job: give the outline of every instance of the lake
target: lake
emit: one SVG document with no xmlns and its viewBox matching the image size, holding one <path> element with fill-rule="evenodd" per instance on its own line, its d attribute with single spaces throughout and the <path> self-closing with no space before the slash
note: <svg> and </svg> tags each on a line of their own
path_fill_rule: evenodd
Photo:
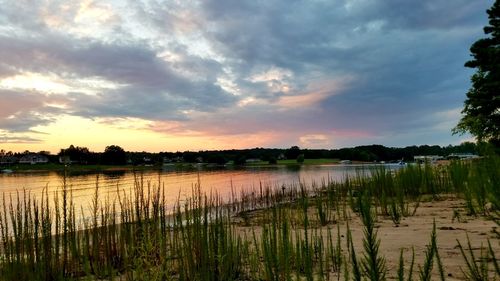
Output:
<svg viewBox="0 0 500 281">
<path fill-rule="evenodd" d="M 243 191 L 258 190 L 261 185 L 265 187 L 276 187 L 301 182 L 309 186 L 313 184 L 321 185 L 321 181 L 342 181 L 347 175 L 352 176 L 358 173 L 369 174 L 369 170 L 381 166 L 373 164 L 366 165 L 323 165 L 242 167 L 238 168 L 211 168 L 201 167 L 188 170 L 176 170 L 170 169 L 143 171 L 135 173 L 131 171 L 112 171 L 96 173 L 76 173 L 68 174 L 65 178 L 64 173 L 58 172 L 6 173 L 0 174 L 0 194 L 4 194 L 8 202 L 10 197 L 14 199 L 24 190 L 40 200 L 45 188 L 51 199 L 56 192 L 62 188 L 64 179 L 73 194 L 73 199 L 78 209 L 90 207 L 97 183 L 99 187 L 99 196 L 102 201 L 107 199 L 111 202 L 116 199 L 117 191 L 128 192 L 132 190 L 136 181 L 142 181 L 146 186 L 157 187 L 159 183 L 161 187 L 165 192 L 167 203 L 173 205 L 178 199 L 183 200 L 191 196 L 193 188 L 198 181 L 201 183 L 201 191 L 207 193 L 216 192 L 225 199 L 229 198 L 233 192 L 237 196 Z M 398 169 L 402 166 L 386 164 L 386 169 Z M 0 207 L 4 204 L 0 201 Z"/>
</svg>

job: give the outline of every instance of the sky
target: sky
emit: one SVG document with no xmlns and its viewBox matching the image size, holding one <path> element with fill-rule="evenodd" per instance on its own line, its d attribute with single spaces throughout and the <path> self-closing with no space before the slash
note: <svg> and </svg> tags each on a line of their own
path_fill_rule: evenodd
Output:
<svg viewBox="0 0 500 281">
<path fill-rule="evenodd" d="M 72 144 L 87 147 L 94 151 L 103 151 L 107 145 L 119 145 L 130 151 L 174 151 L 266 147 L 286 148 L 295 145 L 305 148 L 336 148 L 372 144 L 401 147 L 411 145 L 431 144 L 446 145 L 471 140 L 471 136 L 452 136 L 451 129 L 457 124 L 473 71 L 462 66 L 470 57 L 469 46 L 484 35 L 481 28 L 487 24 L 486 10 L 494 0 L 418 0 L 309 0 L 244 1 L 224 0 L 180 1 L 113 0 L 107 1 L 77 0 L 0 0 L 0 149 L 17 151 L 57 151 Z"/>
</svg>

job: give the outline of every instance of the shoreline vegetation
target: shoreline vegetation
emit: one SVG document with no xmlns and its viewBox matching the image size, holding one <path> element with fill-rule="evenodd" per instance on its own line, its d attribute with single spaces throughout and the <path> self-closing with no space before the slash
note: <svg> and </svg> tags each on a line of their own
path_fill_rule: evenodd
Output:
<svg viewBox="0 0 500 281">
<path fill-rule="evenodd" d="M 89 216 L 80 218 L 83 209 L 72 196 L 71 188 L 63 184 L 60 192 L 36 198 L 27 191 L 20 192 L 18 198 L 3 197 L 3 205 L 0 209 L 0 280 L 309 280 L 498 280 L 500 273 L 498 261 L 500 249 L 500 234 L 497 229 L 500 222 L 500 157 L 489 156 L 472 161 L 452 161 L 447 165 L 408 165 L 394 172 L 380 166 L 367 177 L 360 173 L 341 182 L 324 181 L 308 186 L 300 182 L 286 186 L 261 186 L 252 191 L 243 191 L 226 199 L 216 192 L 203 194 L 200 181 L 194 185 L 191 198 L 167 205 L 161 182 L 145 182 L 139 176 L 132 191 L 120 191 L 117 201 L 99 197 L 99 184 L 97 180 Z"/>
<path fill-rule="evenodd" d="M 429 156 L 441 158 L 449 158 L 461 154 L 480 155 L 485 149 L 485 145 L 466 142 L 459 145 L 453 146 L 422 145 L 399 148 L 377 145 L 370 145 L 336 149 L 302 149 L 297 146 L 293 146 L 287 149 L 269 148 L 236 149 L 226 150 L 170 152 L 139 152 L 127 151 L 116 145 L 107 146 L 103 152 L 92 151 L 85 147 L 71 145 L 67 148 L 62 149 L 56 155 L 46 151 L 34 152 L 27 151 L 21 152 L 6 151 L 0 148 L 0 170 L 15 171 L 63 171 L 68 164 L 68 169 L 79 171 L 136 170 L 158 169 L 163 167 L 186 168 L 193 166 L 260 166 L 310 164 L 314 165 L 335 163 L 342 160 L 363 163 L 398 162 L 396 161 L 413 162 L 416 156 Z"/>
<path fill-rule="evenodd" d="M 76 164 L 68 165 L 52 163 L 38 164 L 33 165 L 29 164 L 19 164 L 7 166 L 0 166 L 0 168 L 9 170 L 13 172 L 20 173 L 45 172 L 65 172 L 101 172 L 124 171 L 139 171 L 158 170 L 171 169 L 178 170 L 198 168 L 211 168 L 224 167 L 228 168 L 247 167 L 278 167 L 304 165 L 332 165 L 341 163 L 339 159 L 321 159 L 305 159 L 303 163 L 299 163 L 295 160 L 277 160 L 276 164 L 271 164 L 267 161 L 260 161 L 244 164 L 246 165 L 236 165 L 233 163 L 224 164 L 206 163 L 195 163 L 183 162 L 162 164 L 146 165 L 82 165 Z M 371 164 L 371 162 L 355 161 L 352 163 L 365 164 Z"/>
<path fill-rule="evenodd" d="M 32 172 L 40 172 L 57 171 L 61 172 L 65 171 L 74 172 L 91 172 L 114 171 L 135 171 L 156 170 L 160 170 L 168 168 L 179 169 L 190 169 L 198 167 L 261 167 L 284 166 L 311 165 L 319 165 L 340 164 L 340 159 L 325 159 L 305 159 L 303 163 L 299 163 L 295 160 L 277 160 L 277 164 L 271 164 L 267 161 L 260 161 L 244 164 L 246 165 L 236 165 L 233 163 L 224 164 L 208 163 L 196 163 L 182 162 L 162 164 L 146 165 L 93 165 L 73 164 L 69 165 L 52 163 L 36 164 L 18 164 L 1 167 L 11 170 L 13 172 L 23 172 L 27 173 Z M 371 162 L 355 161 L 352 163 L 365 164 L 370 164 Z"/>
<path fill-rule="evenodd" d="M 9 173 L 13 172 L 18 173 L 53 172 L 86 173 L 134 171 L 138 172 L 143 171 L 168 170 L 187 170 L 200 169 L 227 168 L 231 169 L 235 168 L 284 167 L 290 167 L 322 165 L 370 165 L 377 164 L 381 165 L 390 164 L 396 164 L 401 163 L 394 161 L 386 163 L 386 162 L 351 161 L 347 164 L 343 163 L 340 159 L 331 159 L 322 158 L 318 159 L 305 159 L 300 164 L 295 160 L 277 160 L 276 163 L 270 163 L 262 160 L 243 164 L 237 164 L 230 162 L 225 164 L 209 163 L 197 163 L 183 162 L 143 165 L 106 165 L 84 164 L 60 164 L 54 163 L 32 164 L 24 164 L 4 165 L 0 166 L 0 172 Z M 450 160 L 437 160 L 434 164 L 443 165 L 449 164 Z"/>
</svg>

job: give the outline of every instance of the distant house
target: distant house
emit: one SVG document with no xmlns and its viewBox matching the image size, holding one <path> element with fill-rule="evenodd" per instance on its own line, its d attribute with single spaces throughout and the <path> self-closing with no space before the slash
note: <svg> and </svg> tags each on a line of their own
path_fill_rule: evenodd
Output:
<svg viewBox="0 0 500 281">
<path fill-rule="evenodd" d="M 437 161 L 439 160 L 443 160 L 444 158 L 443 156 L 435 155 L 417 155 L 415 156 L 414 157 L 414 161 L 418 163 L 423 163 L 428 162 L 432 163 Z"/>
<path fill-rule="evenodd" d="M 59 163 L 62 164 L 71 164 L 72 162 L 70 156 L 68 156 L 62 155 L 64 156 L 59 156 Z"/>
<path fill-rule="evenodd" d="M 163 163 L 169 163 L 178 162 L 182 162 L 184 161 L 183 157 L 175 157 L 171 158 L 167 157 L 163 157 Z"/>
<path fill-rule="evenodd" d="M 6 165 L 18 163 L 19 159 L 17 157 L 11 156 L 4 156 L 0 158 L 0 165 Z"/>
<path fill-rule="evenodd" d="M 479 156 L 471 153 L 452 153 L 446 158 L 451 159 L 472 159 L 479 158 Z"/>
<path fill-rule="evenodd" d="M 24 164 L 37 164 L 48 163 L 48 159 L 46 156 L 39 154 L 26 154 L 19 159 L 19 163 Z"/>
</svg>

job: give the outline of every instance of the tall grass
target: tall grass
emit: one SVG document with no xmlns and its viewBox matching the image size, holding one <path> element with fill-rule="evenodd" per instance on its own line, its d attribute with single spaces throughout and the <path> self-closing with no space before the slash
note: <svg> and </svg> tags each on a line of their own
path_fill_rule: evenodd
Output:
<svg viewBox="0 0 500 281">
<path fill-rule="evenodd" d="M 385 280 L 385 278 L 387 271 L 385 264 L 385 259 L 381 256 L 379 251 L 380 241 L 377 237 L 377 233 L 375 229 L 375 224 L 376 216 L 373 212 L 371 205 L 371 198 L 364 194 L 359 197 L 358 201 L 361 217 L 364 227 L 364 240 L 363 238 L 364 255 L 362 261 L 362 265 L 366 277 L 370 280 L 376 281 Z"/>
<path fill-rule="evenodd" d="M 498 222 L 500 206 L 500 190 L 499 186 L 500 178 L 500 157 L 492 155 L 481 161 L 477 161 L 473 163 L 460 161 L 455 161 L 450 164 L 448 170 L 454 189 L 457 194 L 465 199 L 467 210 L 469 215 L 475 215 L 479 214 L 488 215 L 492 215 Z"/>
<path fill-rule="evenodd" d="M 481 244 L 480 250 L 480 254 L 478 258 L 476 258 L 469 238 L 467 235 L 467 248 L 465 249 L 457 239 L 458 246 L 464 259 L 466 265 L 465 269 L 462 267 L 462 271 L 466 280 L 475 281 L 481 280 L 485 281 L 492 280 L 496 280 L 496 276 L 500 274 L 499 266 L 498 265 L 495 254 L 488 239 L 488 248 L 484 248 Z M 494 267 L 494 276 L 490 276 L 489 267 L 489 263 L 491 259 Z"/>
<path fill-rule="evenodd" d="M 402 253 L 398 272 L 389 272 L 386 267 L 375 225 L 379 218 L 390 218 L 397 226 L 405 217 L 414 215 L 422 198 L 440 199 L 445 194 L 454 194 L 465 199 L 467 208 L 473 215 L 485 215 L 498 219 L 498 197 L 499 158 L 491 157 L 472 163 L 454 162 L 445 167 L 421 166 L 409 166 L 396 172 L 380 168 L 367 177 L 360 173 L 341 182 L 324 181 L 318 186 L 308 187 L 301 183 L 284 186 L 259 186 L 257 190 L 245 190 L 226 201 L 215 192 L 208 194 L 203 193 L 199 182 L 194 185 L 191 198 L 170 204 L 161 182 L 150 182 L 137 175 L 133 189 L 128 191 L 117 189 L 117 197 L 113 199 L 101 195 L 98 177 L 90 206 L 80 206 L 76 204 L 71 187 L 64 181 L 59 191 L 51 195 L 46 189 L 39 199 L 24 189 L 14 196 L 3 195 L 0 213 L 0 280 L 248 280 L 341 280 L 384 280 L 391 277 L 400 280 L 412 280 L 415 257 L 414 251 L 409 271 L 405 271 L 405 262 Z M 433 266 L 437 264 L 440 279 L 445 280 L 437 245 L 435 225 L 424 262 L 419 268 L 419 280 L 430 280 Z M 348 223 L 353 220 L 352 211 L 357 212 L 364 226 L 363 253 L 358 256 Z M 463 272 L 467 276 L 485 276 L 481 264 L 476 263 L 471 251 L 462 250 L 465 262 L 471 266 Z M 484 252 L 494 265 L 498 276 L 498 265 L 491 246 Z M 347 225 L 345 239 L 341 232 L 341 224 Z M 244 221 L 243 226 L 237 223 L 242 216 Z"/>
</svg>

